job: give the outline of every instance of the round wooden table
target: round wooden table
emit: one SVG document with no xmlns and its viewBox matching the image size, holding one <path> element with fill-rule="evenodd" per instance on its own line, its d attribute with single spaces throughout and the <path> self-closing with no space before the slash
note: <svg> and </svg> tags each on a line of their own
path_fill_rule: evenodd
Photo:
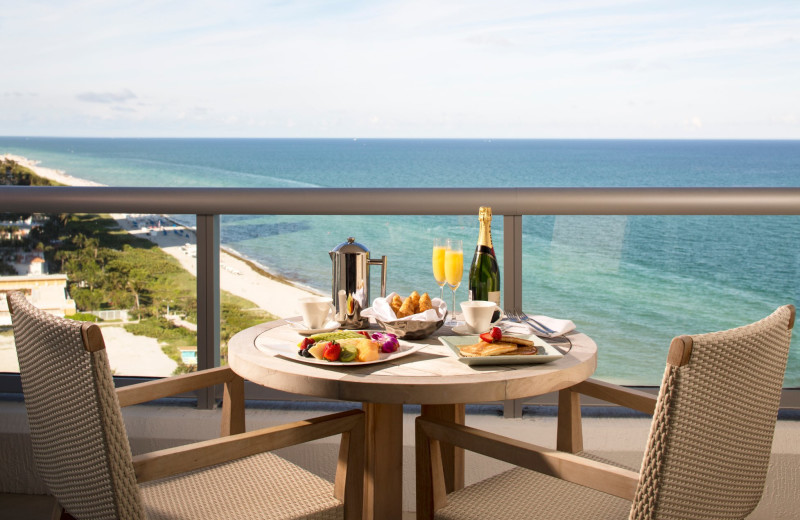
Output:
<svg viewBox="0 0 800 520">
<path fill-rule="evenodd" d="M 295 344 L 303 339 L 282 319 L 242 330 L 229 341 L 228 365 L 243 378 L 261 385 L 286 392 L 337 400 L 362 402 L 366 417 L 365 517 L 377 520 L 400 519 L 402 515 L 402 494 L 403 404 L 422 404 L 422 415 L 447 419 L 464 424 L 464 403 L 501 401 L 529 397 L 556 391 L 586 380 L 596 369 L 597 345 L 585 334 L 574 332 L 568 335 L 574 347 L 563 358 L 547 364 L 469 366 L 457 360 L 453 352 L 439 342 L 438 336 L 451 334 L 449 327 L 443 327 L 431 337 L 413 342 L 429 345 L 422 350 L 396 360 L 376 364 L 339 366 L 315 365 L 274 354 L 265 344 L 280 341 Z M 463 452 L 442 446 L 448 492 L 463 486 Z"/>
</svg>

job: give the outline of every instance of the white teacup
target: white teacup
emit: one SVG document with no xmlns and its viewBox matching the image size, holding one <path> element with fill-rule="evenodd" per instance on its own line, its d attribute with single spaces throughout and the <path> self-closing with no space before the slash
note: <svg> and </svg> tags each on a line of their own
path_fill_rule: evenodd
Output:
<svg viewBox="0 0 800 520">
<path fill-rule="evenodd" d="M 492 318 L 495 311 L 502 312 L 497 304 L 487 301 L 476 300 L 472 301 L 461 302 L 460 304 L 467 328 L 473 333 L 479 334 L 488 331 L 492 323 Z"/>
<path fill-rule="evenodd" d="M 328 297 L 311 296 L 302 298 L 299 301 L 303 323 L 310 329 L 318 329 L 323 327 L 333 316 L 335 311 L 332 302 L 332 298 Z"/>
</svg>

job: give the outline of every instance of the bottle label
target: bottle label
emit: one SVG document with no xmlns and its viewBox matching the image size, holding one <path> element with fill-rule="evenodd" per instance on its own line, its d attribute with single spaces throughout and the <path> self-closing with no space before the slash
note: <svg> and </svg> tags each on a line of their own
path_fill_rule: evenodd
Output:
<svg viewBox="0 0 800 520">
<path fill-rule="evenodd" d="M 500 291 L 490 291 L 489 293 L 488 291 L 488 296 L 487 300 L 494 303 L 498 305 L 500 305 Z"/>
</svg>

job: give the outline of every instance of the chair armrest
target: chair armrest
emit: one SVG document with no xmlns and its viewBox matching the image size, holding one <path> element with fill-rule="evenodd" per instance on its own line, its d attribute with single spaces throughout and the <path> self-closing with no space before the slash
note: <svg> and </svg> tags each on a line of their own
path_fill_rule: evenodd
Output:
<svg viewBox="0 0 800 520">
<path fill-rule="evenodd" d="M 560 390 L 559 395 L 557 434 L 557 450 L 573 453 L 582 451 L 583 447 L 580 400 L 580 394 L 582 394 L 652 415 L 654 413 L 657 397 L 648 393 L 623 387 L 593 379 L 588 379 L 573 386 Z"/>
<path fill-rule="evenodd" d="M 181 375 L 168 378 L 155 380 L 122 387 L 116 389 L 119 402 L 122 407 L 138 404 L 195 390 L 233 381 L 239 377 L 230 368 L 226 366 Z"/>
<path fill-rule="evenodd" d="M 620 386 L 594 379 L 588 379 L 567 389 L 573 391 L 608 402 L 639 411 L 652 416 L 656 407 L 657 396 L 642 391 L 626 388 Z"/>
<path fill-rule="evenodd" d="M 346 432 L 362 432 L 361 443 L 363 447 L 364 414 L 360 409 L 343 412 L 287 424 L 195 443 L 138 455 L 132 458 L 137 482 L 146 482 L 241 458 Z M 363 450 L 350 450 L 357 456 L 359 451 L 363 454 Z"/>
<path fill-rule="evenodd" d="M 550 449 L 466 426 L 440 420 L 417 417 L 415 427 L 427 437 L 442 442 L 446 442 L 483 455 L 604 492 L 633 501 L 640 474 L 636 472 L 588 459 L 572 454 Z"/>
</svg>

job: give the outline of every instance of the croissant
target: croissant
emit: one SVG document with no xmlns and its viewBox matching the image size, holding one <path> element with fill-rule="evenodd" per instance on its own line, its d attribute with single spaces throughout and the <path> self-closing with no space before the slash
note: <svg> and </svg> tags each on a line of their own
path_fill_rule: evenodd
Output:
<svg viewBox="0 0 800 520">
<path fill-rule="evenodd" d="M 409 295 L 409 298 L 411 298 L 413 306 L 414 313 L 418 312 L 419 311 L 418 307 L 419 307 L 420 294 L 415 290 Z"/>
<path fill-rule="evenodd" d="M 413 302 L 410 296 L 403 301 L 402 305 L 396 315 L 399 319 L 405 317 L 415 314 Z"/>
<path fill-rule="evenodd" d="M 396 316 L 400 310 L 401 307 L 403 302 L 402 298 L 397 294 L 395 293 L 393 298 L 391 302 L 390 301 L 390 305 Z"/>
<path fill-rule="evenodd" d="M 419 305 L 418 312 L 424 312 L 433 308 L 431 299 L 428 293 L 423 293 L 419 300 Z"/>
</svg>

